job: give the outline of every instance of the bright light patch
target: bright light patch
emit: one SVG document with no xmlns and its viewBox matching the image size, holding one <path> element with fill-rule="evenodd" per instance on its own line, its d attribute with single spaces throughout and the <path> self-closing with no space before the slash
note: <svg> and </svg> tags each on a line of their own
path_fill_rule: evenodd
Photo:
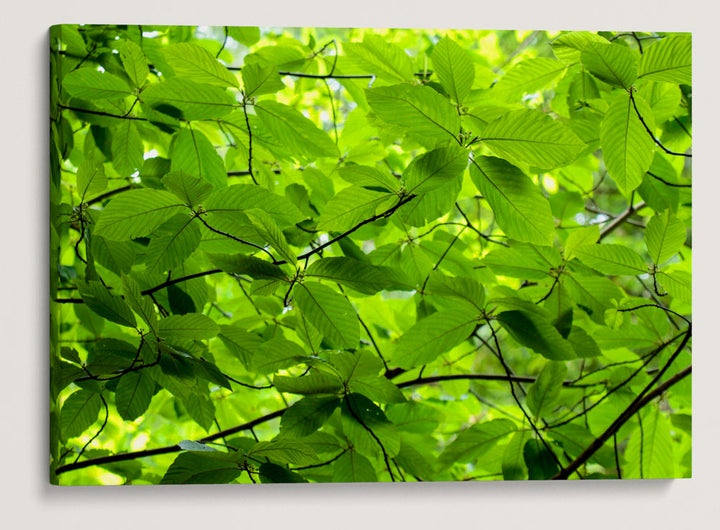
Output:
<svg viewBox="0 0 720 530">
<path fill-rule="evenodd" d="M 159 155 L 158 154 L 157 150 L 153 149 L 149 151 L 144 153 L 143 156 L 144 160 L 145 160 L 157 157 Z"/>
<path fill-rule="evenodd" d="M 555 178 L 550 176 L 546 175 L 543 178 L 543 185 L 548 192 L 553 193 L 558 192 L 558 184 Z"/>
<path fill-rule="evenodd" d="M 139 433 L 132 441 L 131 446 L 133 451 L 137 451 L 142 450 L 146 447 L 146 445 L 149 440 L 149 435 L 146 433 Z"/>
</svg>

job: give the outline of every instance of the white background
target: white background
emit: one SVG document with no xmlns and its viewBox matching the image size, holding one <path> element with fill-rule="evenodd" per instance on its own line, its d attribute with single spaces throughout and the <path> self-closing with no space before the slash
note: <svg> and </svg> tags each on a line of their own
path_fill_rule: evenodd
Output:
<svg viewBox="0 0 720 530">
<path fill-rule="evenodd" d="M 4 2 L 2 10 L 0 81 L 1 225 L 0 288 L 0 523 L 4 528 L 96 529 L 183 528 L 241 529 L 252 528 L 446 528 L 499 526 L 504 529 L 597 528 L 718 528 L 720 519 L 720 416 L 717 402 L 720 368 L 718 347 L 710 336 L 718 327 L 716 268 L 719 261 L 717 220 L 718 166 L 713 158 L 720 148 L 718 104 L 718 9 L 713 3 L 699 0 L 599 0 L 586 4 L 565 0 L 487 2 L 447 0 L 358 0 L 352 4 L 315 0 L 239 0 L 113 1 L 44 0 Z M 47 142 L 48 26 L 59 23 L 99 23 L 312 26 L 688 31 L 694 32 L 694 287 L 694 436 L 694 476 L 691 480 L 548 483 L 481 483 L 325 485 L 203 486 L 60 488 L 47 485 L 48 317 L 48 151 Z"/>
</svg>

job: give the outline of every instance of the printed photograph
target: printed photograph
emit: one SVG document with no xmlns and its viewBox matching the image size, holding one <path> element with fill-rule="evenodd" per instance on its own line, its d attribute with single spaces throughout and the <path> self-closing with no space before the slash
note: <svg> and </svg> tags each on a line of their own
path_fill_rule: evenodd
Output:
<svg viewBox="0 0 720 530">
<path fill-rule="evenodd" d="M 692 471 L 692 35 L 683 32 L 119 25 L 62 24 L 49 28 L 50 359 L 49 482 L 59 485 L 121 485 L 493 481 L 690 478 Z"/>
</svg>

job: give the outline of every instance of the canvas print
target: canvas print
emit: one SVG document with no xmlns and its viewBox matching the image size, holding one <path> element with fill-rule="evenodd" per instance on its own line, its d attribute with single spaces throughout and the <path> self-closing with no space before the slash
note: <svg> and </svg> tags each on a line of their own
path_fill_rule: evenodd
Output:
<svg viewBox="0 0 720 530">
<path fill-rule="evenodd" d="M 218 484 L 690 478 L 691 474 L 692 83 L 691 34 L 669 32 L 111 25 L 66 24 L 50 28 L 50 481 L 62 485 Z"/>
</svg>

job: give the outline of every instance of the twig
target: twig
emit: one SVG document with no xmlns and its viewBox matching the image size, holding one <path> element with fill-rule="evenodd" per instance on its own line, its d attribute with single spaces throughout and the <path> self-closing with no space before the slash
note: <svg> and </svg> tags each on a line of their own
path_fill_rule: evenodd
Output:
<svg viewBox="0 0 720 530">
<path fill-rule="evenodd" d="M 75 470 L 93 466 L 116 462 L 124 461 L 170 453 L 178 452 L 183 450 L 178 444 L 153 449 L 130 452 L 100 457 L 70 464 L 58 467 L 55 471 L 56 475 Z M 251 429 L 256 426 L 281 416 L 287 410 L 286 408 L 265 415 L 248 422 L 213 434 L 197 440 L 198 443 L 204 444 L 240 432 Z"/>
<path fill-rule="evenodd" d="M 656 144 L 666 153 L 670 155 L 687 157 L 692 159 L 692 154 L 684 153 L 679 153 L 671 151 L 665 147 L 655 136 L 648 126 L 640 113 L 638 109 L 634 98 L 633 91 L 629 91 L 630 99 L 636 114 L 647 132 Z"/>
</svg>

